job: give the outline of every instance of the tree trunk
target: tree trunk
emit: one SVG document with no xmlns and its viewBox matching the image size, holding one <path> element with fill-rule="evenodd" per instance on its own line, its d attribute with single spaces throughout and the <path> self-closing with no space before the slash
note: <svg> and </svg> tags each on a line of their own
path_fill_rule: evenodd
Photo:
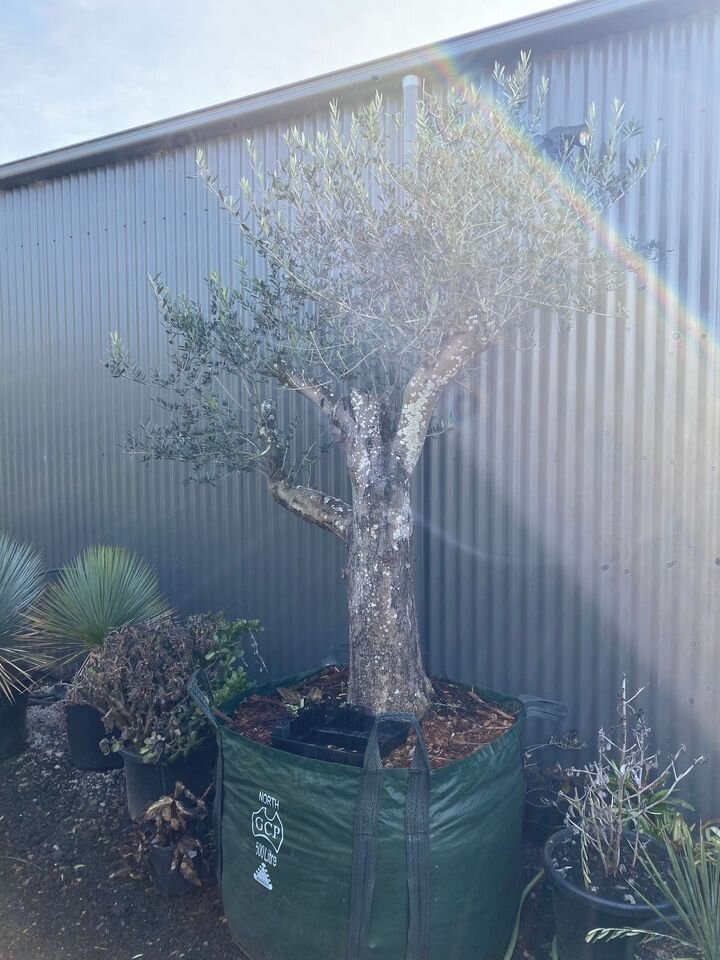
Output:
<svg viewBox="0 0 720 960">
<path fill-rule="evenodd" d="M 432 689 L 423 666 L 417 623 L 411 548 L 413 524 L 408 477 L 390 475 L 387 466 L 392 457 L 385 455 L 378 458 L 386 469 L 364 470 L 353 475 L 353 519 L 348 538 L 348 564 L 347 568 L 350 656 L 349 702 L 374 714 L 395 711 L 407 711 L 422 715 L 430 702 Z"/>
</svg>

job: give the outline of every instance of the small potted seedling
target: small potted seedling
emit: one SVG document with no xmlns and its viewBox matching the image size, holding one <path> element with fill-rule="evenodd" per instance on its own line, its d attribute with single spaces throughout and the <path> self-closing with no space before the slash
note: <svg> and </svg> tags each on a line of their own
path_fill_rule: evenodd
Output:
<svg viewBox="0 0 720 960">
<path fill-rule="evenodd" d="M 166 896 L 183 896 L 201 885 L 206 863 L 206 856 L 204 844 L 207 831 L 206 820 L 208 812 L 205 800 L 206 794 L 199 798 L 178 781 L 171 795 L 161 797 L 147 808 L 142 815 L 139 827 L 140 837 L 137 856 L 147 863 L 150 874 L 157 889 Z"/>
<path fill-rule="evenodd" d="M 569 751 L 579 751 L 587 745 L 580 739 L 576 730 L 572 729 L 557 735 L 552 735 L 547 742 L 532 745 L 524 749 L 524 771 L 526 786 L 524 813 L 523 834 L 526 840 L 541 845 L 554 833 L 562 828 L 567 810 L 566 796 L 573 788 L 573 778 L 568 769 L 559 762 L 551 766 L 541 766 L 539 758 L 546 750 Z"/>
<path fill-rule="evenodd" d="M 664 762 L 660 762 L 659 753 L 650 751 L 650 728 L 637 702 L 643 688 L 631 695 L 624 676 L 619 698 L 618 723 L 613 729 L 599 731 L 597 759 L 584 768 L 570 771 L 580 784 L 567 797 L 567 828 L 550 837 L 544 849 L 544 866 L 553 891 L 558 960 L 624 960 L 631 955 L 629 941 L 615 938 L 587 944 L 586 935 L 594 928 L 639 927 L 655 913 L 665 914 L 671 909 L 655 877 L 664 875 L 668 865 L 664 846 L 651 837 L 655 825 L 666 821 L 677 812 L 675 790 L 704 757 L 695 758 L 681 770 L 680 760 L 686 749 L 683 745 Z M 649 860 L 654 864 L 655 874 L 649 873 L 642 865 Z"/>
</svg>

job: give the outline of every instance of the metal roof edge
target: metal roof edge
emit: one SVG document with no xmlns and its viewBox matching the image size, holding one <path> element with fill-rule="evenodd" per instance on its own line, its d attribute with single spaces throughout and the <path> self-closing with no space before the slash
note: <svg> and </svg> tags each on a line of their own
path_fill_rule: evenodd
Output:
<svg viewBox="0 0 720 960">
<path fill-rule="evenodd" d="M 579 40 L 586 37 L 589 28 L 596 29 L 601 21 L 609 31 L 616 25 L 622 28 L 675 15 L 687 15 L 709 6 L 710 0 L 686 0 L 683 11 L 678 11 L 676 0 L 582 0 L 570 4 L 520 18 L 442 41 L 190 112 L 0 165 L 0 191 L 39 180 L 175 147 L 260 122 L 265 118 L 286 114 L 291 117 L 299 105 L 327 100 L 350 89 L 362 92 L 405 74 L 430 70 L 443 59 L 451 58 L 459 60 L 491 51 L 501 51 L 532 39 L 534 47 L 547 34 L 559 35 L 571 30 Z"/>
</svg>

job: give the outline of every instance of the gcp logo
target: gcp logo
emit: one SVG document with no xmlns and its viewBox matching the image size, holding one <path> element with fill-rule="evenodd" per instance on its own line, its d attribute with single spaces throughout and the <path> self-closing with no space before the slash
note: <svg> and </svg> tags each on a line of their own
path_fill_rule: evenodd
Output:
<svg viewBox="0 0 720 960">
<path fill-rule="evenodd" d="M 283 824 L 277 810 L 273 810 L 270 815 L 266 807 L 262 807 L 257 811 L 252 814 L 252 830 L 253 836 L 267 842 L 274 850 L 278 854 L 284 838 Z"/>
</svg>

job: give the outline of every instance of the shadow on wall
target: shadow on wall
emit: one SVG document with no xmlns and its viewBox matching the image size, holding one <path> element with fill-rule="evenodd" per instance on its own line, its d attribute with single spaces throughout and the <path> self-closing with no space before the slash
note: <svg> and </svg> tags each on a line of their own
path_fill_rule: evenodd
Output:
<svg viewBox="0 0 720 960">
<path fill-rule="evenodd" d="M 633 686 L 650 685 L 642 698 L 657 745 L 664 754 L 686 742 L 689 755 L 705 754 L 712 761 L 693 774 L 691 793 L 704 814 L 717 814 L 715 791 L 720 763 L 714 682 L 720 666 L 713 628 L 718 568 L 711 524 L 693 499 L 700 494 L 710 499 L 712 488 L 699 492 L 693 471 L 684 488 L 653 427 L 654 448 L 633 424 L 598 399 L 594 383 L 582 383 L 577 368 L 594 331 L 584 331 L 585 344 L 557 344 L 559 367 L 571 370 L 562 387 L 543 374 L 543 356 L 504 350 L 486 364 L 472 391 L 457 394 L 450 402 L 459 413 L 456 431 L 425 451 L 415 497 L 419 561 L 418 588 L 423 644 L 429 649 L 431 671 L 512 693 L 534 693 L 568 703 L 569 722 L 592 747 L 599 727 L 613 723 L 621 674 L 627 671 Z"/>
</svg>

